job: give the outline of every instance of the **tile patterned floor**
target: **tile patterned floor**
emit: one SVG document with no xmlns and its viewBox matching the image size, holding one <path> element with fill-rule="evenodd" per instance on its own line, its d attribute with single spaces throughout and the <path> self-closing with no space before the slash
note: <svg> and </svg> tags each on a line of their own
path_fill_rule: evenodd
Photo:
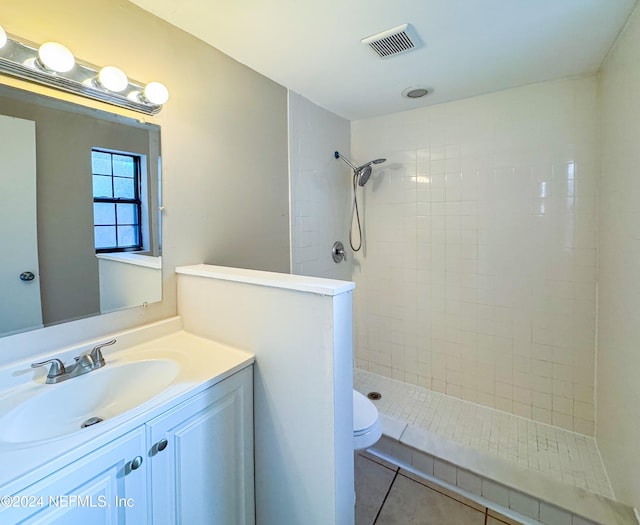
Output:
<svg viewBox="0 0 640 525">
<path fill-rule="evenodd" d="M 358 453 L 355 458 L 356 504 L 356 514 L 355 525 L 519 525 L 519 523 L 459 495 L 412 474 L 366 453 Z"/>
<path fill-rule="evenodd" d="M 613 494 L 594 438 L 579 434 L 472 403 L 355 368 L 354 375 L 354 389 L 364 393 L 375 391 L 382 393 L 382 399 L 375 402 L 380 412 L 390 417 L 427 430 L 464 446 L 497 456 L 521 466 L 540 472 L 555 479 L 611 498 Z"/>
</svg>

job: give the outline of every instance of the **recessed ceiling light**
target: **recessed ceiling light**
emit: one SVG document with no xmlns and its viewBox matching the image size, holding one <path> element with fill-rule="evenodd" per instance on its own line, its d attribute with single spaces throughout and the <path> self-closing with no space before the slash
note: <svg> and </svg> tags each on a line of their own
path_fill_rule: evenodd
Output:
<svg viewBox="0 0 640 525">
<path fill-rule="evenodd" d="M 431 93 L 432 90 L 422 87 L 409 87 L 402 92 L 402 96 L 408 98 L 415 99 L 423 97 Z"/>
</svg>

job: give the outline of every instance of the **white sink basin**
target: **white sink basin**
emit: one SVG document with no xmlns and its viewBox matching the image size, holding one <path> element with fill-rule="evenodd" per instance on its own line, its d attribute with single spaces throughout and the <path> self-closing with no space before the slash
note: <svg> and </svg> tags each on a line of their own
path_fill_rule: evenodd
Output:
<svg viewBox="0 0 640 525">
<path fill-rule="evenodd" d="M 114 363 L 108 363 L 102 368 L 57 384 L 49 385 L 38 385 L 19 399 L 14 399 L 10 409 L 0 415 L 0 441 L 8 443 L 28 443 L 52 439 L 83 431 L 82 424 L 91 418 L 100 418 L 106 421 L 137 407 L 164 391 L 174 381 L 181 367 L 177 361 L 163 358 Z M 87 428 L 97 428 L 102 423 L 98 423 Z"/>
</svg>

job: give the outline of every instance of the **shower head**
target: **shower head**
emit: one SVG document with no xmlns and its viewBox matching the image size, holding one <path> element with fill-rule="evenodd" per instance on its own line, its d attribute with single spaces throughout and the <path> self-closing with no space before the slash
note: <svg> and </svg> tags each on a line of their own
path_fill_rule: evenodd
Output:
<svg viewBox="0 0 640 525">
<path fill-rule="evenodd" d="M 359 186 L 364 186 L 370 178 L 372 171 L 372 165 L 382 163 L 387 160 L 383 158 L 378 158 L 367 163 L 357 168 L 354 172 L 357 176 L 357 181 Z"/>
<path fill-rule="evenodd" d="M 370 178 L 372 171 L 371 165 L 367 164 L 357 170 L 357 182 L 359 186 L 364 186 Z"/>
<path fill-rule="evenodd" d="M 351 162 L 337 151 L 335 151 L 334 155 L 336 159 L 340 158 L 352 168 L 354 173 L 354 177 L 357 178 L 357 182 L 359 186 L 364 186 L 370 178 L 372 171 L 372 164 L 378 164 L 382 163 L 387 160 L 383 158 L 379 158 L 368 162 L 358 167 L 354 166 Z"/>
</svg>

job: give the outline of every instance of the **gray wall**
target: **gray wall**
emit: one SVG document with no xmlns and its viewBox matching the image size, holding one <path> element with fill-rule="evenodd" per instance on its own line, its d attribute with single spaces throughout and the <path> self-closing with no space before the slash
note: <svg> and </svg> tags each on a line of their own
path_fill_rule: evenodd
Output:
<svg viewBox="0 0 640 525">
<path fill-rule="evenodd" d="M 44 97 L 25 96 L 18 91 L 5 88 L 0 90 L 0 114 L 36 121 L 37 206 L 38 224 L 38 247 L 43 323 L 47 325 L 100 313 L 98 262 L 95 256 L 93 225 L 93 201 L 91 167 L 91 148 L 96 147 L 130 152 L 146 156 L 150 160 L 149 166 L 155 174 L 148 179 L 157 180 L 157 162 L 151 162 L 150 151 L 149 129 L 110 120 L 98 120 L 95 110 L 92 115 Z M 1 188 L 3 198 L 10 197 L 10 189 Z M 153 245 L 152 251 L 157 251 L 157 238 Z"/>
<path fill-rule="evenodd" d="M 168 245 L 166 251 L 174 256 L 177 264 L 204 262 L 219 265 L 283 272 L 290 271 L 287 105 L 286 89 L 223 55 L 202 44 L 200 52 L 192 53 L 188 64 L 197 70 L 188 73 L 193 83 L 188 92 L 199 95 L 201 106 L 188 99 L 182 100 L 170 99 L 166 111 L 181 111 L 183 115 L 176 128 L 163 127 L 163 144 L 181 145 L 179 157 L 165 155 L 164 187 L 166 191 Z M 209 85 L 199 78 L 202 64 L 217 72 L 215 81 Z"/>
<path fill-rule="evenodd" d="M 163 301 L 145 308 L 137 308 L 80 321 L 70 328 L 56 327 L 0 339 L 0 355 L 6 359 L 18 348 L 23 356 L 30 352 L 53 350 L 76 339 L 78 332 L 84 337 L 94 337 L 168 317 L 177 313 L 175 266 L 203 262 L 287 272 L 289 268 L 289 211 L 286 89 L 234 60 L 194 37 L 123 0 L 94 0 L 88 10 L 86 2 L 79 0 L 58 0 L 53 10 L 49 0 L 4 0 L 2 4 L 3 26 L 7 32 L 34 42 L 56 40 L 65 44 L 82 60 L 99 65 L 116 64 L 132 78 L 142 81 L 158 80 L 166 84 L 171 97 L 159 115 L 144 119 L 162 126 L 163 182 L 163 203 L 166 209 L 163 219 Z M 0 83 L 14 85 L 138 118 L 143 116 L 0 76 Z"/>
</svg>

